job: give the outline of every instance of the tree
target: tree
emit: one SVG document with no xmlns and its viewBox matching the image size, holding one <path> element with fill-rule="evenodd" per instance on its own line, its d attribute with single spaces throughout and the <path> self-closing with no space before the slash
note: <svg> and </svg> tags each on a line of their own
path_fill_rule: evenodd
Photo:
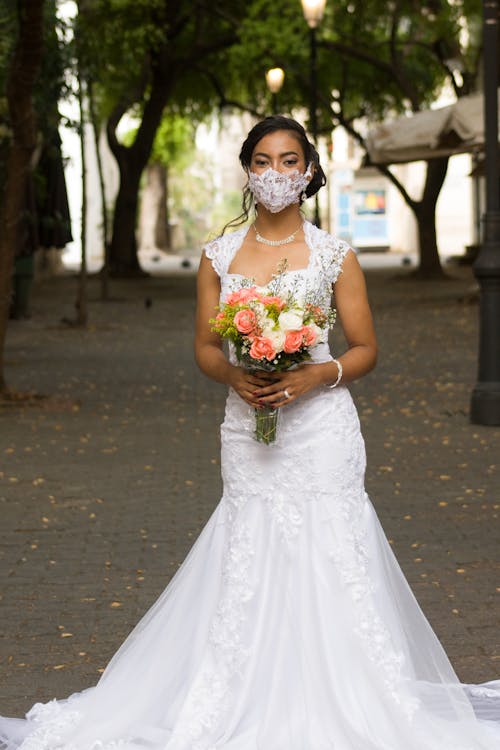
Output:
<svg viewBox="0 0 500 750">
<path fill-rule="evenodd" d="M 192 118 L 211 107 L 216 94 L 200 79 L 199 66 L 235 41 L 238 17 L 245 13 L 245 3 L 222 0 L 215 5 L 192 1 L 181 3 L 157 0 L 114 0 L 95 0 L 81 5 L 80 24 L 88 45 L 88 61 L 93 60 L 92 79 L 101 89 L 101 110 L 106 123 L 108 142 L 119 166 L 120 184 L 115 204 L 110 249 L 110 262 L 113 273 L 134 274 L 139 272 L 135 234 L 140 178 L 150 156 L 155 136 L 167 104 L 189 113 Z M 130 111 L 140 120 L 134 142 L 126 145 L 120 141 L 117 130 L 122 117 Z"/>
<path fill-rule="evenodd" d="M 429 106 L 445 84 L 453 89 L 457 97 L 470 94 L 477 84 L 481 45 L 480 25 L 481 13 L 481 2 L 470 1 L 450 3 L 439 0 L 424 3 L 398 2 L 370 4 L 369 14 L 363 2 L 349 3 L 343 16 L 344 22 L 332 38 L 326 38 L 323 45 L 327 51 L 339 56 L 344 85 L 337 101 L 337 113 L 332 112 L 333 119 L 345 127 L 367 152 L 363 133 L 357 124 L 361 116 L 369 121 L 408 111 L 415 113 Z M 412 198 L 388 166 L 375 165 L 395 186 L 413 213 L 417 222 L 419 242 L 419 266 L 416 273 L 423 278 L 440 277 L 442 273 L 437 243 L 435 215 L 437 201 L 446 175 L 449 157 L 441 157 L 426 161 L 426 174 L 420 199 Z M 384 82 L 383 103 L 381 107 L 369 97 L 353 111 L 348 100 L 349 83 L 357 74 L 358 67 L 361 73 L 369 70 Z M 368 152 L 364 164 L 370 165 Z"/>
<path fill-rule="evenodd" d="M 82 34 L 88 45 L 89 74 L 99 93 L 101 119 L 106 122 L 108 140 L 120 169 L 120 186 L 115 206 L 110 251 L 111 266 L 115 273 L 138 273 L 135 233 L 139 186 L 165 107 L 187 114 L 194 122 L 214 106 L 242 108 L 259 115 L 266 111 L 265 69 L 279 63 L 287 70 L 286 84 L 280 95 L 280 104 L 291 111 L 309 100 L 309 55 L 307 29 L 297 0 L 219 0 L 215 3 L 187 0 L 181 4 L 166 0 L 90 0 L 80 3 Z M 480 40 L 480 0 L 432 0 L 422 3 L 411 0 L 339 0 L 328 4 L 319 35 L 320 48 L 318 78 L 320 128 L 326 133 L 341 123 L 364 148 L 363 124 L 429 106 L 446 82 L 460 95 L 471 91 L 477 74 Z M 412 198 L 388 167 L 380 170 L 394 183 L 415 214 L 420 232 L 421 273 L 429 275 L 440 272 L 433 211 L 446 173 L 446 159 L 428 164 L 426 183 L 421 201 Z M 134 143 L 123 144 L 118 135 L 118 125 L 126 113 L 133 113 L 140 122 Z M 332 108 L 331 91 L 338 91 Z"/>
<path fill-rule="evenodd" d="M 42 57 L 44 0 L 17 0 L 16 9 L 17 39 L 10 62 L 6 83 L 6 94 L 11 138 L 5 173 L 5 186 L 0 208 L 0 392 L 6 392 L 6 385 L 4 375 L 4 359 L 3 355 L 11 295 L 12 276 L 18 226 L 32 160 L 36 145 L 36 119 L 33 98 L 34 85 L 39 72 Z"/>
<path fill-rule="evenodd" d="M 338 0 L 333 4 L 328 4 L 318 37 L 319 51 L 318 59 L 319 129 L 328 136 L 333 126 L 342 125 L 366 152 L 365 163 L 369 163 L 364 136 L 367 124 L 403 113 L 417 112 L 430 106 L 445 85 L 453 89 L 457 97 L 471 93 L 476 86 L 481 48 L 481 3 L 477 0 L 433 0 L 421 3 L 414 0 L 371 0 Z M 289 0 L 254 0 L 240 28 L 240 42 L 227 52 L 227 67 L 240 84 L 239 106 L 246 108 L 260 106 L 265 96 L 264 71 L 273 65 L 281 65 L 287 71 L 286 85 L 280 93 L 281 108 L 290 110 L 309 99 L 309 64 L 305 22 Z M 375 165 L 396 187 L 415 215 L 419 233 L 419 274 L 425 278 L 442 275 L 436 239 L 435 208 L 446 175 L 447 157 L 427 162 L 424 188 L 420 199 L 414 199 L 388 167 Z M 213 71 L 219 89 L 221 103 L 226 104 L 232 99 L 230 86 Z"/>
<path fill-rule="evenodd" d="M 187 118 L 175 113 L 165 112 L 155 137 L 149 161 L 146 167 L 141 196 L 141 215 L 140 228 L 147 236 L 141 238 L 141 245 L 168 251 L 172 250 L 169 183 L 173 168 L 177 171 L 185 170 L 193 156 L 194 127 Z M 130 131 L 124 141 L 125 145 L 132 143 L 137 135 L 136 131 Z"/>
</svg>

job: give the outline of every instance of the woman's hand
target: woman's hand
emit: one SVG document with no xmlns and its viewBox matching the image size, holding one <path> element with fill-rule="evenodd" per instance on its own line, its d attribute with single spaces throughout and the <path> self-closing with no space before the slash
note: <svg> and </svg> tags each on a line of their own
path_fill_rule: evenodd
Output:
<svg viewBox="0 0 500 750">
<path fill-rule="evenodd" d="M 232 366 L 229 375 L 229 384 L 244 401 L 254 408 L 259 408 L 263 405 L 256 394 L 271 383 L 270 378 L 275 379 L 277 373 L 269 373 L 262 371 L 249 371 L 237 366 Z"/>
<path fill-rule="evenodd" d="M 264 373 L 262 379 L 266 381 L 254 391 L 253 396 L 257 401 L 257 405 L 265 405 L 277 408 L 292 403 L 301 396 L 324 382 L 321 364 L 303 364 L 294 369 L 281 372 Z"/>
</svg>

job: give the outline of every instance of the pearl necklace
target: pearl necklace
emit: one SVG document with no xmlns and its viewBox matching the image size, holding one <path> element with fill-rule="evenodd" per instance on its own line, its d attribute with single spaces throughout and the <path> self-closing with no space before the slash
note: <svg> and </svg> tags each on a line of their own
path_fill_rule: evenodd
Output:
<svg viewBox="0 0 500 750">
<path fill-rule="evenodd" d="M 254 222 L 253 226 L 256 237 L 257 242 L 271 246 L 279 246 L 293 242 L 297 233 L 299 232 L 303 225 L 302 221 L 300 225 L 292 234 L 283 239 L 277 240 L 270 240 L 262 236 L 258 231 Z"/>
</svg>

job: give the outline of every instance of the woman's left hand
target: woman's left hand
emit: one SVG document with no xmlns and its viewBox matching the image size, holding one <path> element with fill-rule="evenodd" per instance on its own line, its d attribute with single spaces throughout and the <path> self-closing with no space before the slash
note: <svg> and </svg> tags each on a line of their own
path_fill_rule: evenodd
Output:
<svg viewBox="0 0 500 750">
<path fill-rule="evenodd" d="M 254 391 L 254 396 L 258 399 L 260 404 L 277 408 L 294 402 L 296 399 L 321 383 L 321 379 L 319 375 L 318 365 L 306 365 L 299 366 L 295 369 L 281 372 L 274 371 L 266 374 L 268 377 L 269 385 L 259 388 Z"/>
</svg>

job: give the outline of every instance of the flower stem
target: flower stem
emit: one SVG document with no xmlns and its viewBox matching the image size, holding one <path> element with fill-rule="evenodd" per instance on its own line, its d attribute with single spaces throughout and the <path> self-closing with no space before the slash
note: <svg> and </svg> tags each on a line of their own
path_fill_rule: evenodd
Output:
<svg viewBox="0 0 500 750">
<path fill-rule="evenodd" d="M 256 440 L 268 445 L 276 440 L 279 408 L 264 406 L 259 409 L 255 409 L 256 426 L 255 435 Z"/>
</svg>

